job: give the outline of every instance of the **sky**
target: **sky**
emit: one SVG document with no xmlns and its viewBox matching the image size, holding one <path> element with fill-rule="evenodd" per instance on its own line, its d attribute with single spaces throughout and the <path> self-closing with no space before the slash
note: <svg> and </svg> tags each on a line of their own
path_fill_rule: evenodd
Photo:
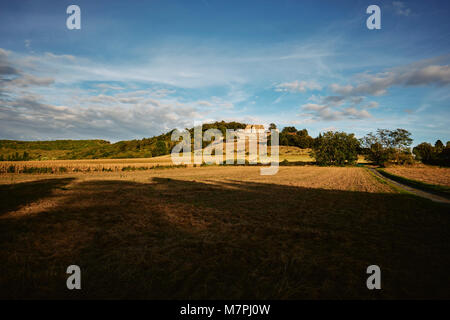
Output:
<svg viewBox="0 0 450 320">
<path fill-rule="evenodd" d="M 437 0 L 409 1 L 319 1 L 278 0 L 274 1 L 195 0 L 111 1 L 23 1 L 0 1 L 0 139 L 31 140 L 82 139 L 128 140 L 154 136 L 176 128 L 189 128 L 199 123 L 224 120 L 267 125 L 274 122 L 278 127 L 294 126 L 298 129 L 306 128 L 312 136 L 330 130 L 350 132 L 360 137 L 379 128 L 404 128 L 412 133 L 414 144 L 450 140 L 450 43 L 449 2 Z M 69 30 L 66 25 L 67 6 L 77 4 L 81 11 L 81 29 Z M 366 25 L 368 5 L 377 4 L 381 10 L 381 29 L 369 30 Z"/>
</svg>

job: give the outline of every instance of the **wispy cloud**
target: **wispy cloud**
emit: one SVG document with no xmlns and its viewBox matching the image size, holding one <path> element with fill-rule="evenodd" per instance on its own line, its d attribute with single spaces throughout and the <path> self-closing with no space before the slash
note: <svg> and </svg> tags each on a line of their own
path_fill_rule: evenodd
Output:
<svg viewBox="0 0 450 320">
<path fill-rule="evenodd" d="M 367 110 L 363 109 L 358 109 L 354 107 L 348 107 L 337 110 L 332 109 L 329 105 L 323 105 L 317 104 L 309 103 L 301 106 L 301 110 L 306 113 L 306 115 L 310 116 L 310 119 L 314 121 L 338 121 L 347 119 L 356 120 L 371 118 L 372 116 Z"/>
<path fill-rule="evenodd" d="M 308 90 L 321 90 L 322 88 L 317 82 L 313 81 L 300 81 L 296 80 L 292 82 L 287 82 L 279 84 L 275 87 L 275 91 L 282 92 L 300 92 L 304 93 Z"/>
<path fill-rule="evenodd" d="M 50 139 L 65 138 L 87 138 L 100 137 L 112 140 L 120 140 L 123 136 L 138 138 L 147 137 L 162 131 L 166 131 L 178 127 L 184 127 L 190 125 L 188 120 L 197 116 L 195 108 L 187 106 L 180 108 L 173 105 L 166 105 L 156 106 L 148 104 L 144 105 L 135 105 L 131 108 L 121 104 L 100 105 L 92 104 L 82 108 L 41 103 L 42 97 L 31 95 L 26 95 L 11 101 L 2 101 L 0 105 L 0 121 L 2 125 L 0 129 L 0 136 L 7 138 L 17 138 L 28 139 L 37 137 Z"/>
<path fill-rule="evenodd" d="M 450 84 L 450 66 L 447 64 L 436 64 L 443 60 L 448 61 L 450 57 L 446 56 L 421 61 L 408 65 L 387 70 L 387 71 L 375 74 L 358 74 L 359 82 L 354 85 L 350 84 L 342 85 L 335 83 L 331 84 L 330 88 L 334 92 L 345 96 L 366 95 L 370 95 L 379 96 L 385 94 L 390 87 L 397 86 L 407 87 L 432 85 L 439 86 L 445 86 Z"/>
<path fill-rule="evenodd" d="M 400 15 L 407 16 L 411 15 L 412 12 L 411 9 L 406 6 L 404 2 L 396 1 L 395 0 L 392 4 L 394 8 L 396 14 Z"/>
</svg>

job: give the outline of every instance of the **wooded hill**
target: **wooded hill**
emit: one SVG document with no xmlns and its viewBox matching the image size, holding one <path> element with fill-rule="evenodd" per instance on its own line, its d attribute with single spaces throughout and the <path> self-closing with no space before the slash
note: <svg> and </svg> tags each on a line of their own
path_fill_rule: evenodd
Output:
<svg viewBox="0 0 450 320">
<path fill-rule="evenodd" d="M 84 159 L 119 158 L 146 158 L 169 154 L 173 147 L 177 142 L 171 141 L 171 137 L 173 130 L 161 135 L 149 138 L 145 138 L 138 140 L 130 140 L 113 143 L 103 140 L 71 140 L 37 141 L 0 140 L 0 161 L 52 160 Z M 245 128 L 246 124 L 235 122 L 226 122 L 222 121 L 209 124 L 204 124 L 202 127 L 203 131 L 212 128 L 221 130 L 224 135 L 227 129 L 241 129 Z M 189 129 L 192 137 L 193 128 Z"/>
<path fill-rule="evenodd" d="M 378 129 L 376 133 L 370 133 L 358 140 L 354 135 L 343 132 L 327 132 L 315 138 L 311 137 L 306 129 L 298 130 L 294 127 L 284 127 L 279 136 L 279 142 L 281 146 L 296 147 L 305 150 L 313 149 L 311 155 L 315 158 L 316 164 L 329 165 L 341 165 L 354 163 L 358 155 L 364 155 L 367 160 L 383 166 L 390 162 L 398 164 L 411 164 L 418 160 L 426 164 L 445 166 L 450 166 L 450 140 L 445 146 L 439 139 L 434 146 L 428 143 L 422 143 L 415 147 L 411 153 L 410 145 L 412 144 L 411 133 L 404 129 L 389 130 L 385 129 Z M 0 161 L 54 160 L 124 158 L 147 158 L 169 154 L 178 141 L 170 140 L 175 129 L 164 134 L 139 140 L 120 141 L 115 143 L 103 140 L 71 140 L 37 141 L 0 140 Z M 237 122 L 228 122 L 222 121 L 202 125 L 202 130 L 219 129 L 225 139 L 227 129 L 237 130 L 246 128 L 246 124 Z M 192 144 L 194 128 L 186 129 L 190 132 Z M 203 148 L 211 142 L 203 140 Z M 276 125 L 272 123 L 268 129 L 275 129 Z"/>
</svg>

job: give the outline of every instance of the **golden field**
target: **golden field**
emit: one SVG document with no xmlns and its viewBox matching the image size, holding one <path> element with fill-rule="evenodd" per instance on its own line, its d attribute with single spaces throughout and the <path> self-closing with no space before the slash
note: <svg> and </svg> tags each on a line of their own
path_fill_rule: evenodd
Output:
<svg viewBox="0 0 450 320">
<path fill-rule="evenodd" d="M 258 166 L 207 166 L 142 171 L 84 172 L 36 174 L 0 174 L 0 298 L 143 298 L 166 299 L 224 299 L 375 298 L 449 298 L 450 238 L 450 217 L 447 206 L 410 195 L 398 193 L 362 167 L 281 166 L 275 176 L 261 176 Z M 366 267 L 372 264 L 378 264 L 383 270 L 383 291 L 373 292 L 366 289 Z M 67 265 L 78 264 L 82 271 L 82 291 L 68 291 L 65 286 Z M 82 161 L 87 166 L 98 161 Z"/>
<path fill-rule="evenodd" d="M 385 171 L 395 175 L 404 177 L 408 179 L 414 180 L 430 184 L 446 186 L 450 186 L 450 168 L 439 167 L 433 166 L 423 166 L 405 167 L 401 167 L 399 166 L 386 168 Z"/>
<path fill-rule="evenodd" d="M 126 167 L 145 168 L 149 169 L 159 165 L 161 166 L 172 165 L 172 161 L 170 155 L 151 158 L 114 159 L 102 159 L 80 160 L 56 160 L 34 161 L 4 161 L 0 162 L 0 174 L 11 173 L 21 173 L 28 168 L 49 168 L 48 173 L 83 172 L 108 171 L 122 171 L 122 168 Z"/>
<path fill-rule="evenodd" d="M 391 193 L 395 191 L 388 186 L 374 179 L 370 173 L 362 168 L 350 167 L 327 167 L 305 166 L 279 167 L 278 174 L 271 176 L 260 175 L 260 166 L 218 166 L 197 167 L 177 168 L 163 170 L 115 172 L 81 172 L 62 174 L 5 174 L 0 176 L 0 184 L 19 183 L 23 182 L 57 178 L 70 178 L 80 182 L 93 180 L 132 181 L 145 183 L 155 178 L 174 179 L 186 181 L 199 181 L 203 183 L 222 183 L 228 181 L 233 181 L 265 183 L 298 187 L 317 188 L 332 190 Z"/>
<path fill-rule="evenodd" d="M 148 158 L 111 159 L 70 160 L 55 160 L 33 161 L 0 161 L 0 174 L 11 173 L 67 173 L 86 172 L 84 173 L 111 171 L 116 172 L 124 171 L 128 169 L 135 170 L 151 170 L 158 166 L 161 167 L 174 166 L 170 155 Z M 283 146 L 279 146 L 279 162 L 287 161 L 294 163 L 302 162 L 303 163 L 313 163 L 315 159 L 310 156 L 311 149 L 301 149 L 297 147 Z M 359 156 L 357 162 L 362 164 L 366 162 L 363 156 Z M 250 161 L 249 156 L 247 152 L 244 161 Z M 234 152 L 234 157 L 237 158 L 236 152 Z M 190 159 L 193 163 L 193 154 Z M 259 156 L 255 161 L 260 161 Z"/>
</svg>

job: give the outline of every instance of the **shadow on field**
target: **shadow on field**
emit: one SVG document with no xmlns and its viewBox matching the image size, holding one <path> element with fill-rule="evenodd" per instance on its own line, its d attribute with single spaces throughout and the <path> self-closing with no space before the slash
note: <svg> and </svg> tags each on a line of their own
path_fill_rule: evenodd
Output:
<svg viewBox="0 0 450 320">
<path fill-rule="evenodd" d="M 450 218 L 448 207 L 404 194 L 381 194 L 314 189 L 270 184 L 229 181 L 212 183 L 155 178 L 147 184 L 124 181 L 89 181 L 74 185 L 59 206 L 35 215 L 0 221 L 0 298 L 142 298 L 165 299 L 210 299 L 393 298 L 449 298 L 450 276 Z M 382 291 L 369 291 L 366 287 L 366 268 L 374 263 L 382 269 Z M 80 265 L 82 274 L 82 290 L 66 290 L 66 267 L 73 264 Z"/>
<path fill-rule="evenodd" d="M 16 210 L 22 206 L 46 197 L 50 196 L 52 192 L 55 188 L 61 188 L 71 182 L 74 178 L 65 178 L 63 179 L 49 179 L 5 185 L 0 185 L 0 216 L 8 212 Z"/>
</svg>

